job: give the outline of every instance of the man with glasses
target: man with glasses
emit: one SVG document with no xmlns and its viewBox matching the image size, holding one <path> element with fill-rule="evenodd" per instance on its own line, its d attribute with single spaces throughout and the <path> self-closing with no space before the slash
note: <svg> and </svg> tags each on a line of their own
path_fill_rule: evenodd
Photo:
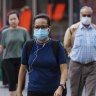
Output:
<svg viewBox="0 0 96 96">
<path fill-rule="evenodd" d="M 70 82 L 71 96 L 82 96 L 83 87 L 85 86 L 85 90 L 86 96 L 95 96 L 96 86 L 96 25 L 95 25 L 91 23 L 93 10 L 92 11 L 91 7 L 85 6 L 81 8 L 80 13 L 80 22 L 72 25 L 72 26 L 68 28 L 65 34 L 64 41 L 64 48 L 66 49 L 68 53 L 68 57 L 71 59 L 69 65 L 69 72 Z"/>
</svg>

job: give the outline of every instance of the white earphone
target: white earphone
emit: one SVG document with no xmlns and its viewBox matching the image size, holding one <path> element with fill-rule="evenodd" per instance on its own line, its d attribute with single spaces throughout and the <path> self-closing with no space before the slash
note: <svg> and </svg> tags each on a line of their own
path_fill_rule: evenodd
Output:
<svg viewBox="0 0 96 96">
<path fill-rule="evenodd" d="M 33 69 L 32 66 L 37 57 L 37 54 L 39 50 L 43 49 L 46 44 L 45 42 L 40 49 L 39 47 L 38 49 L 38 45 L 36 45 L 37 49 L 34 53 L 35 57 L 32 61 L 31 65 L 29 67 L 29 71 L 30 73 Z M 37 43 L 36 42 L 36 44 L 37 44 Z"/>
</svg>

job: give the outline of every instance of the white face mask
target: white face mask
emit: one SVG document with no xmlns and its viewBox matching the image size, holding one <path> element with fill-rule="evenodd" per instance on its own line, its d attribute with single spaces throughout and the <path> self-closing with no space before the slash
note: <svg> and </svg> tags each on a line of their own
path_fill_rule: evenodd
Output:
<svg viewBox="0 0 96 96">
<path fill-rule="evenodd" d="M 91 21 L 91 17 L 86 17 L 88 16 L 84 17 L 81 17 L 80 19 L 82 24 L 86 25 L 90 25 Z"/>
</svg>

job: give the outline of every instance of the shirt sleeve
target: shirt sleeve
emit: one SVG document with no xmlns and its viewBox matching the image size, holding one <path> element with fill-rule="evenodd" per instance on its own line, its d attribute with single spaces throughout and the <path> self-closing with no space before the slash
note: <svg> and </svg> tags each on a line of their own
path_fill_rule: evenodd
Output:
<svg viewBox="0 0 96 96">
<path fill-rule="evenodd" d="M 31 38 L 28 32 L 27 31 L 26 29 L 25 31 L 25 37 L 26 41 L 30 40 Z"/>
<path fill-rule="evenodd" d="M 27 65 L 27 61 L 26 52 L 26 43 L 24 43 L 21 56 L 21 64 L 26 65 Z"/>
<path fill-rule="evenodd" d="M 63 46 L 60 42 L 59 44 L 59 58 L 58 56 L 59 60 L 59 64 L 66 64 L 67 62 L 66 54 Z"/>
</svg>

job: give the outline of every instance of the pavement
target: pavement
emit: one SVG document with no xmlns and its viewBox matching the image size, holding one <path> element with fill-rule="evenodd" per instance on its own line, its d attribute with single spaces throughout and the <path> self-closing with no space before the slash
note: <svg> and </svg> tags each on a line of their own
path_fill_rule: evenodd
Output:
<svg viewBox="0 0 96 96">
<path fill-rule="evenodd" d="M 2 85 L 2 81 L 0 81 L 0 96 L 9 96 L 8 88 L 7 88 Z M 71 92 L 70 89 L 70 83 L 68 78 L 67 83 L 67 96 L 71 96 L 70 93 Z M 23 96 L 27 96 L 27 88 L 28 78 L 26 81 L 26 85 L 24 91 L 23 92 Z M 82 96 L 85 96 L 85 93 L 83 92 Z"/>
</svg>

